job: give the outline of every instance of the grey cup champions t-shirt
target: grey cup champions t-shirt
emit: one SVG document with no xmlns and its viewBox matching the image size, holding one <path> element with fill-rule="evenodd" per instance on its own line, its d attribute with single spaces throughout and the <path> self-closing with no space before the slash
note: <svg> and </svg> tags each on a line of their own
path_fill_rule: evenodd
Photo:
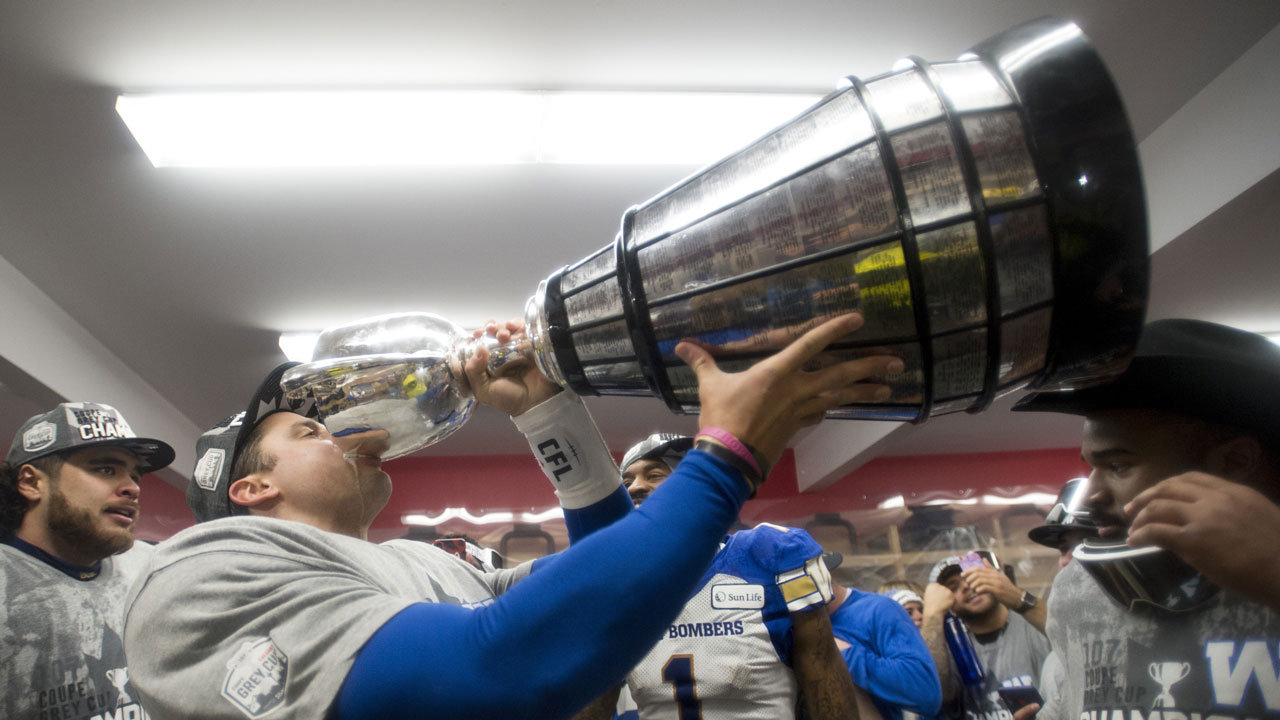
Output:
<svg viewBox="0 0 1280 720">
<path fill-rule="evenodd" d="M 435 602 L 474 607 L 486 604 L 527 571 L 529 566 L 486 574 L 428 543 L 403 539 L 377 544 L 320 530 L 301 523 L 258 517 L 233 517 L 200 524 L 160 544 L 144 578 L 134 588 L 126 607 L 125 641 L 134 681 L 147 712 L 154 718 L 258 718 L 270 713 L 281 718 L 323 718 L 337 695 L 359 649 L 389 619 L 415 602 Z"/>
<path fill-rule="evenodd" d="M 152 546 L 138 542 L 127 552 L 102 560 L 98 573 L 80 580 L 46 562 L 10 545 L 0 543 L 0 718 L 57 718 L 61 720 L 92 720 L 96 718 L 143 717 L 131 684 L 122 642 L 124 601 L 132 583 L 139 576 L 152 553 Z"/>
<path fill-rule="evenodd" d="M 1105 595 L 1077 560 L 1070 563 L 1055 579 L 1050 597 L 1048 632 L 1064 668 L 1062 698 L 1058 706 L 1047 703 L 1040 716 L 1044 720 L 1234 720 L 1280 718 L 1280 615 L 1223 590 L 1209 606 L 1199 611 L 1180 614 L 1127 611 Z"/>
</svg>

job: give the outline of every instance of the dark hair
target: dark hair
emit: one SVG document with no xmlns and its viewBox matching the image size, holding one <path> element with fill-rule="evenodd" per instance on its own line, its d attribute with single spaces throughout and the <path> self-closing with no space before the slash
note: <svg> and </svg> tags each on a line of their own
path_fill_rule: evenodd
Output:
<svg viewBox="0 0 1280 720">
<path fill-rule="evenodd" d="M 261 441 L 264 436 L 263 423 L 259 422 L 253 429 L 245 440 L 236 456 L 228 481 L 227 488 L 228 493 L 232 483 L 251 474 L 259 472 L 268 472 L 274 469 L 276 462 L 276 458 L 263 451 L 261 445 Z M 246 512 L 245 508 L 232 500 L 231 505 L 233 513 L 241 514 Z"/>
<path fill-rule="evenodd" d="M 16 465 L 6 462 L 0 468 L 0 532 L 6 535 L 16 532 L 30 508 L 30 503 L 18 489 L 18 478 L 21 468 L 25 465 L 30 465 L 41 472 L 51 477 L 55 477 L 63 466 L 64 458 L 62 454 L 56 453 Z"/>
</svg>

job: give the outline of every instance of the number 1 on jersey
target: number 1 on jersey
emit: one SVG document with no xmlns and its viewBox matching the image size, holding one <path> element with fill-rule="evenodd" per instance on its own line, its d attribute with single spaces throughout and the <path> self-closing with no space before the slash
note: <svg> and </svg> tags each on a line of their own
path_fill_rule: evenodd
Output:
<svg viewBox="0 0 1280 720">
<path fill-rule="evenodd" d="M 662 671 L 662 680 L 673 685 L 673 696 L 678 708 L 678 720 L 701 720 L 701 704 L 697 697 L 693 672 L 693 656 L 688 654 L 672 655 L 664 665 Z"/>
</svg>

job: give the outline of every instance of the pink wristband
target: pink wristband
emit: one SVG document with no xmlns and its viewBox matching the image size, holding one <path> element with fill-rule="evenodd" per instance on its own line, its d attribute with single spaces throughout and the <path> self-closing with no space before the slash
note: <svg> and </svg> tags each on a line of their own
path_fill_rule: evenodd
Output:
<svg viewBox="0 0 1280 720">
<path fill-rule="evenodd" d="M 721 444 L 740 458 L 759 475 L 764 476 L 754 456 L 746 446 L 728 431 L 717 427 L 704 427 L 696 434 L 695 439 L 705 436 Z"/>
</svg>

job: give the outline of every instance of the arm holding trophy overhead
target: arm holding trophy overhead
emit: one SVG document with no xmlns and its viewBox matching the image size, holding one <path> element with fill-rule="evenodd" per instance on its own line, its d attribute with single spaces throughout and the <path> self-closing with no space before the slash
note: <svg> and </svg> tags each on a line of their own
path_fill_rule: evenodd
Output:
<svg viewBox="0 0 1280 720">
<path fill-rule="evenodd" d="M 543 717 L 568 716 L 617 682 L 650 648 L 653 638 L 677 616 L 759 478 L 749 477 L 719 452 L 695 447 L 662 487 L 639 508 L 581 540 L 488 605 L 467 611 L 432 602 L 415 604 L 392 619 L 373 636 L 357 658 L 339 701 L 339 717 L 373 717 L 407 707 L 430 707 L 441 716 L 491 717 L 517 712 Z M 827 345 L 857 329 L 862 318 L 852 313 L 823 323 L 786 348 L 743 372 L 725 373 L 706 349 L 694 343 L 680 343 L 676 350 L 700 378 L 704 429 L 712 422 L 774 462 L 796 430 L 821 419 L 826 408 L 850 399 L 882 395 L 883 386 L 872 379 L 898 360 L 892 357 L 866 358 L 806 371 L 809 361 Z M 477 709 L 473 686 L 504 688 L 491 707 Z M 438 684 L 420 682 L 423 677 L 471 678 L 475 682 Z M 646 551 L 621 563 L 619 551 L 641 543 Z M 518 698 L 518 707 L 503 698 Z"/>
</svg>

